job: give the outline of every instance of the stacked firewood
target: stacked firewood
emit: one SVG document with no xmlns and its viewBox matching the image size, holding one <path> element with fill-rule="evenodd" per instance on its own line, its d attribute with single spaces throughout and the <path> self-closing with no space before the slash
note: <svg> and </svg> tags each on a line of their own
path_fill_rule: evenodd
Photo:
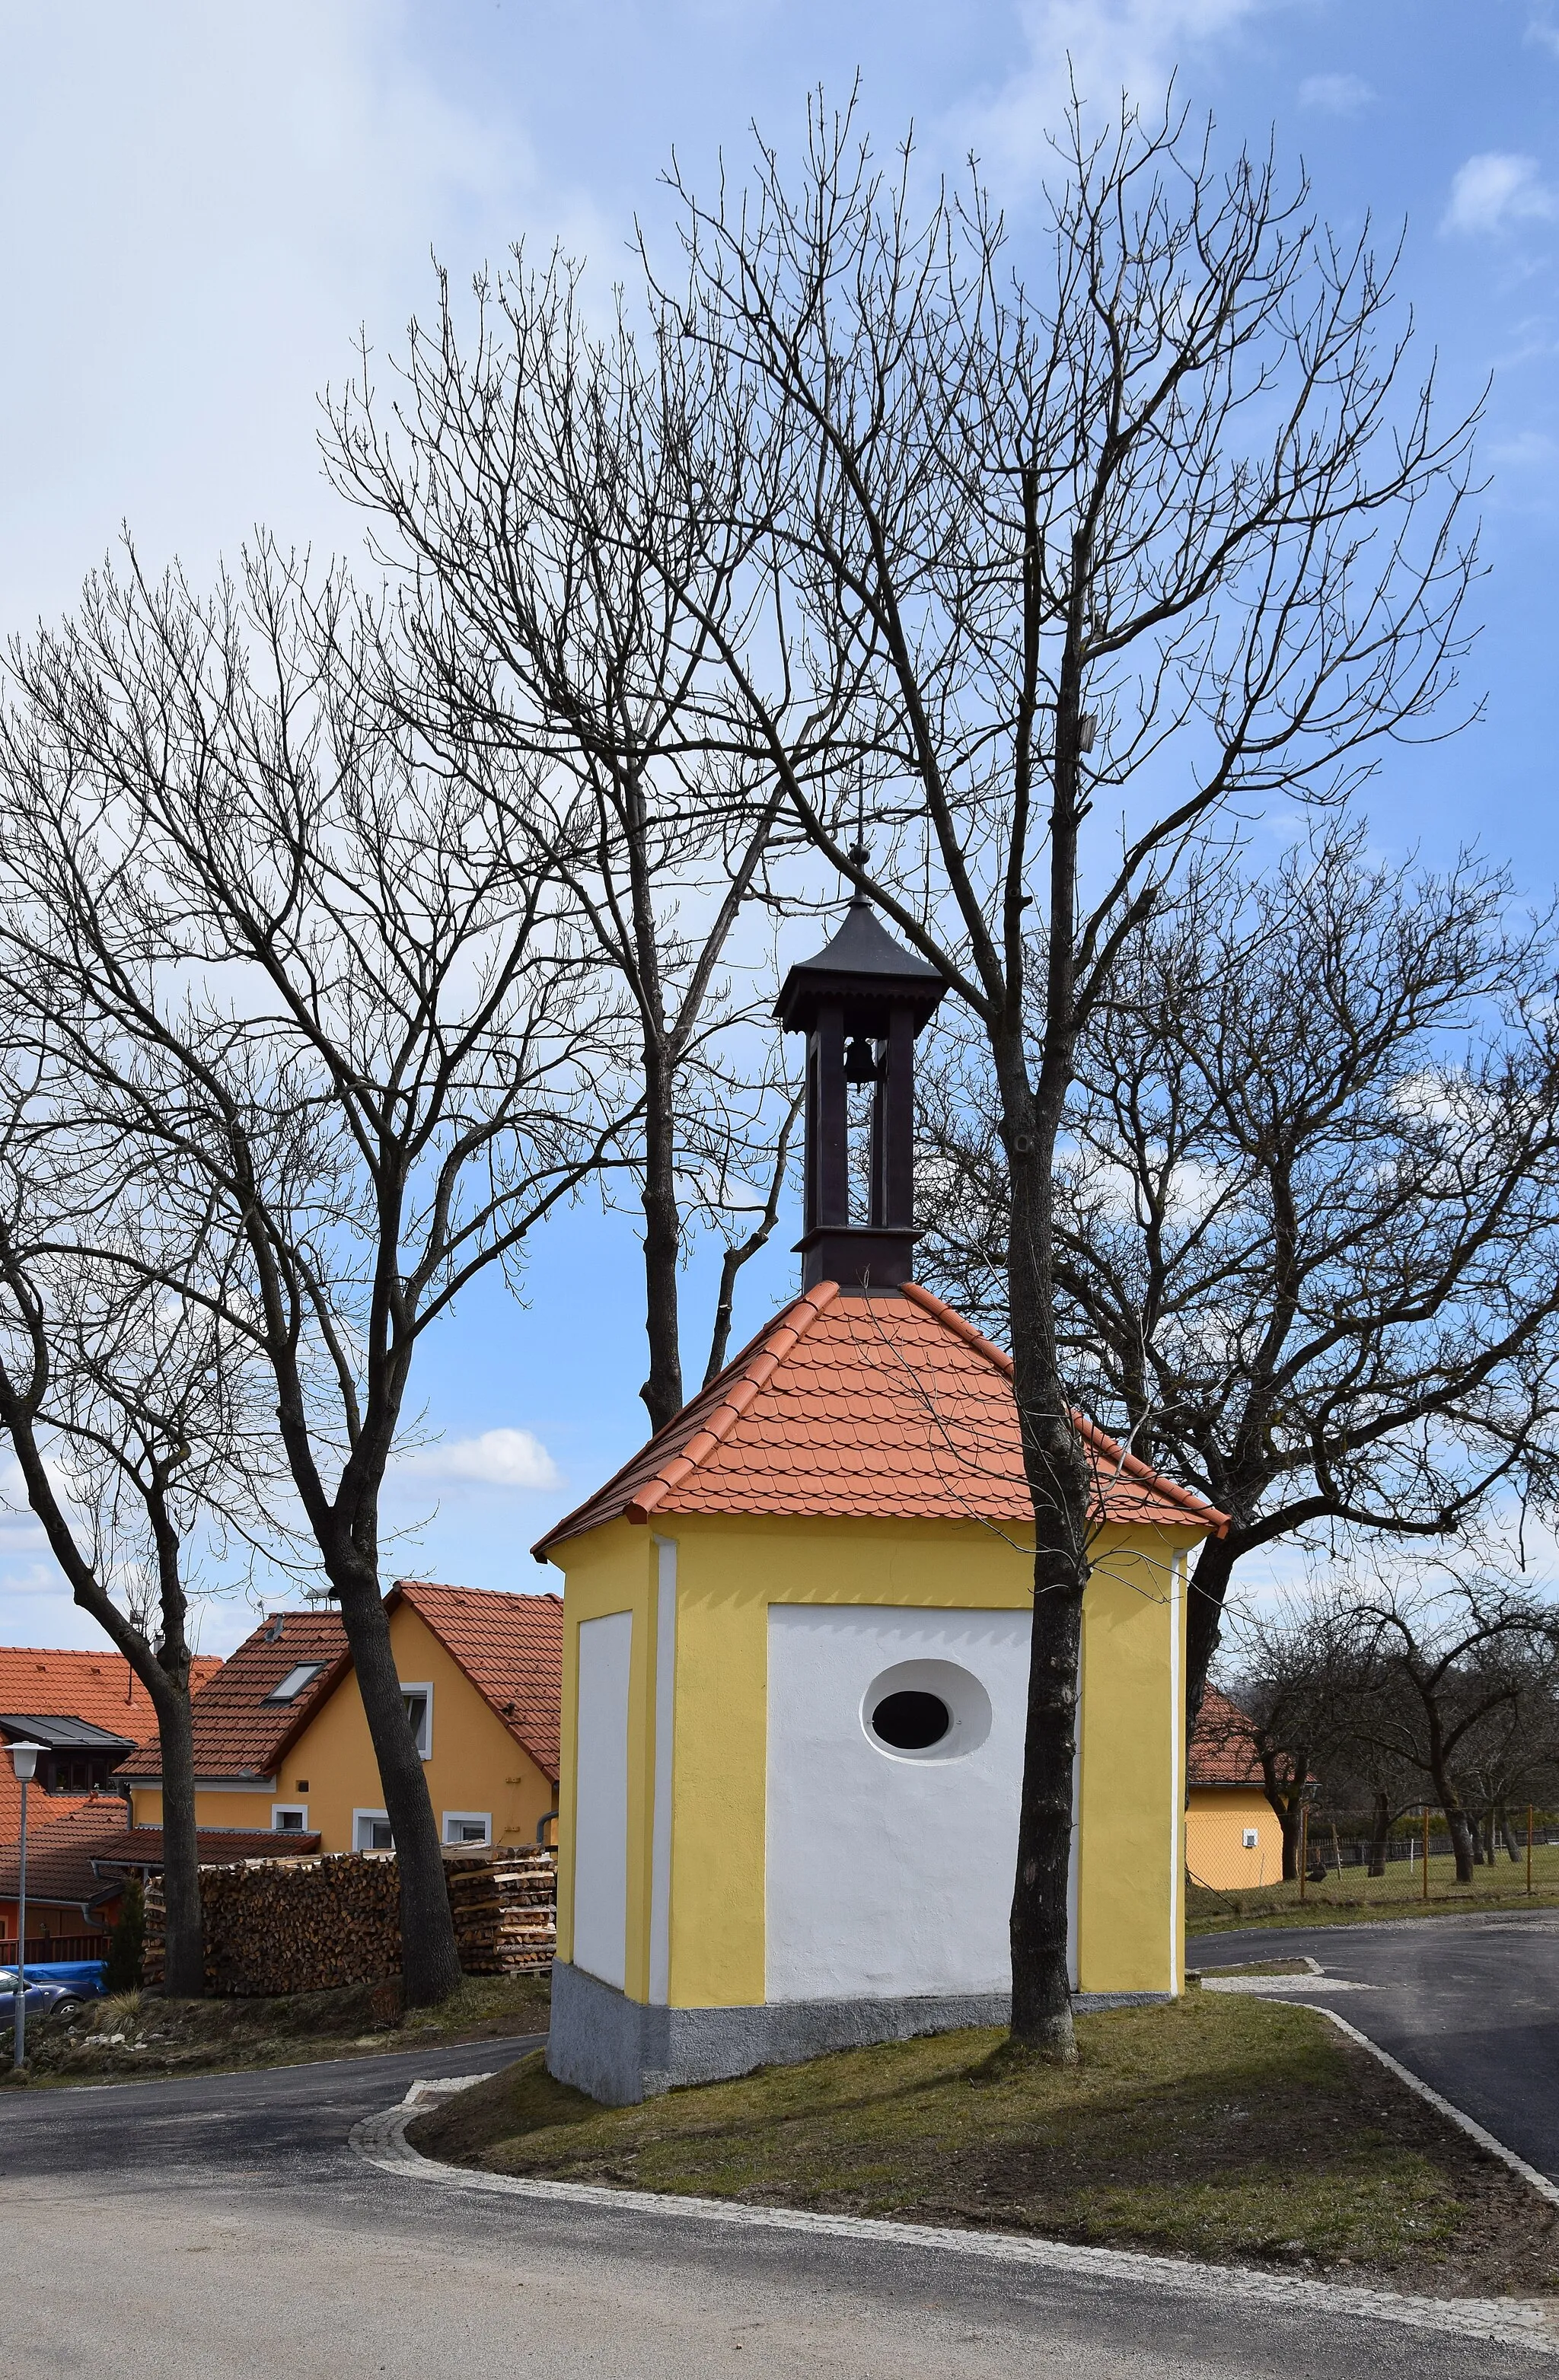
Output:
<svg viewBox="0 0 1559 2380">
<path fill-rule="evenodd" d="M 384 1981 L 401 1970 L 398 1880 L 394 1855 L 340 1853 L 257 1860 L 200 1870 L 207 1990 L 223 1995 L 272 1996 Z M 468 1972 L 510 1973 L 545 1969 L 555 1949 L 555 1852 L 505 1850 L 445 1862 L 461 1966 Z M 162 1982 L 164 1962 L 164 1908 L 160 1878 L 146 1887 L 143 1975 L 148 1985 Z"/>
<path fill-rule="evenodd" d="M 467 1973 L 511 1974 L 550 1967 L 555 1953 L 556 1853 L 550 1850 L 500 1851 L 489 1862 L 447 1864 L 449 1890 L 461 1965 Z"/>
<path fill-rule="evenodd" d="M 207 1990 L 220 1995 L 267 1996 L 380 1982 L 399 1969 L 398 1888 L 394 1860 L 354 1853 L 307 1857 L 252 1859 L 228 1865 L 203 1866 L 200 1872 Z M 160 1882 L 148 1888 L 143 1975 L 148 1983 L 161 1979 L 164 1947 L 164 1906 Z"/>
</svg>

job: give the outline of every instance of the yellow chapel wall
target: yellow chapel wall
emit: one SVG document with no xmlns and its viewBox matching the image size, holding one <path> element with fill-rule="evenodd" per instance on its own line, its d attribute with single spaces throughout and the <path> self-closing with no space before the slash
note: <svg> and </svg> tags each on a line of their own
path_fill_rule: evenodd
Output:
<svg viewBox="0 0 1559 2380">
<path fill-rule="evenodd" d="M 772 1604 L 881 1605 L 972 1610 L 1028 1608 L 1031 1596 L 1031 1554 L 977 1523 L 839 1522 L 797 1518 L 678 1516 L 664 1524 L 676 1546 L 676 1719 L 672 1756 L 668 2003 L 683 2007 L 756 2005 L 764 2001 L 768 1612 Z M 1184 1611 L 1182 1551 L 1198 1532 L 1105 1531 L 1096 1546 L 1085 1608 L 1078 1796 L 1081 1834 L 1076 1932 L 1079 1989 L 1177 1991 L 1183 1986 Z M 557 1549 L 566 1575 L 558 1956 L 572 1959 L 579 1626 L 625 1610 L 633 1616 L 628 1710 L 626 1993 L 642 2002 L 649 1994 L 656 1700 L 658 1533 L 616 1520 Z"/>
<path fill-rule="evenodd" d="M 1078 1988 L 1084 1991 L 1182 1991 L 1184 1982 L 1185 1605 L 1183 1555 L 1156 1530 L 1106 1532 L 1096 1545 L 1085 1600 L 1080 1680 L 1079 1767 L 1080 1852 L 1078 1878 Z"/>
<path fill-rule="evenodd" d="M 509 1732 L 439 1639 L 408 1603 L 401 1602 L 390 1616 L 391 1646 L 401 1682 L 432 1687 L 432 1747 L 423 1767 L 441 1837 L 445 1812 L 490 1813 L 494 1845 L 533 1844 L 539 1820 L 556 1805 L 552 1781 Z M 274 1804 L 306 1807 L 308 1831 L 319 1834 L 323 1852 L 353 1850 L 355 1811 L 384 1809 L 383 1787 L 354 1671 L 349 1669 L 284 1757 L 274 1788 L 259 1793 L 197 1787 L 197 1826 L 271 1831 Z M 161 1823 L 161 1789 L 140 1789 L 134 1792 L 134 1823 Z"/>
<path fill-rule="evenodd" d="M 579 1629 L 591 1620 L 626 1612 L 633 1618 L 628 1708 L 625 1992 L 642 2003 L 648 1997 L 648 1949 L 655 1693 L 654 1648 L 658 1544 L 652 1531 L 619 1521 L 568 1543 L 566 1549 L 558 1804 L 557 1957 L 571 1961 L 574 1949 L 579 1654 Z"/>
</svg>

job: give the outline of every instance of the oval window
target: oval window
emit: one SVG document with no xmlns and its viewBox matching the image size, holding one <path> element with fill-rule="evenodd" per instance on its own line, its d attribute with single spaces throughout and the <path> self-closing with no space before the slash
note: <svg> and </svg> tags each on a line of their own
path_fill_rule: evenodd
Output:
<svg viewBox="0 0 1559 2380">
<path fill-rule="evenodd" d="M 952 1726 L 952 1715 L 945 1702 L 936 1694 L 912 1689 L 894 1692 L 878 1703 L 871 1714 L 871 1729 L 881 1741 L 899 1751 L 924 1751 L 943 1741 Z"/>
<path fill-rule="evenodd" d="M 892 1760 L 936 1763 L 956 1760 L 980 1749 L 989 1735 L 993 1718 L 990 1698 L 977 1676 L 958 1664 L 935 1658 L 903 1661 L 879 1673 L 866 1691 L 859 1706 L 859 1722 L 864 1737 L 877 1754 Z"/>
</svg>

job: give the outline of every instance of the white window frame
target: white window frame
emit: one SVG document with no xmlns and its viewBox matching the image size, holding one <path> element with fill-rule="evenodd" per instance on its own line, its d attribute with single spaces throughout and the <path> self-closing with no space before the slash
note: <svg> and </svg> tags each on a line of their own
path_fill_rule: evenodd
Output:
<svg viewBox="0 0 1559 2380">
<path fill-rule="evenodd" d="M 442 1813 L 443 1841 L 445 1848 L 491 1848 L 493 1840 L 492 1814 L 487 1812 L 446 1811 Z M 480 1823 L 486 1828 L 480 1843 L 467 1844 L 457 1830 L 461 1825 Z"/>
<path fill-rule="evenodd" d="M 272 1805 L 272 1830 L 278 1833 L 309 1831 L 308 1804 L 276 1803 Z M 281 1822 L 284 1816 L 297 1816 L 298 1823 L 297 1828 L 289 1828 L 283 1826 Z"/>
<path fill-rule="evenodd" d="M 420 1755 L 424 1762 L 432 1758 L 433 1720 L 433 1687 L 432 1682 L 399 1681 L 399 1690 L 402 1695 L 418 1694 L 426 1696 L 423 1731 L 418 1744 Z"/>
<path fill-rule="evenodd" d="M 1242 1849 L 1248 1851 L 1259 1848 L 1259 1831 L 1256 1828 L 1245 1827 L 1242 1830 Z"/>
<path fill-rule="evenodd" d="M 389 1824 L 387 1812 L 382 1808 L 354 1808 L 352 1815 L 352 1847 L 355 1852 L 371 1852 L 373 1847 L 370 1844 L 364 1844 L 359 1839 L 363 1822 L 376 1822 Z"/>
</svg>

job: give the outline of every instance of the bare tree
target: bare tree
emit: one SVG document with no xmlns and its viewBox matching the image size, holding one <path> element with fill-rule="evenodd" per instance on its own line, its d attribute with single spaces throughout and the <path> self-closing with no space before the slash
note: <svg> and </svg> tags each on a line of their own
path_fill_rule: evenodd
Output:
<svg viewBox="0 0 1559 2380">
<path fill-rule="evenodd" d="M 1548 1801 L 1559 1778 L 1559 1641 L 1547 1630 L 1529 1635 L 1508 1634 L 1475 1650 L 1467 1662 L 1466 1690 L 1484 1695 L 1496 1687 L 1485 1717 L 1465 1733 L 1457 1749 L 1456 1768 L 1464 1801 L 1473 1818 L 1473 1856 L 1492 1865 L 1502 1840 L 1509 1861 L 1518 1857 L 1509 1812 L 1521 1802 Z"/>
<path fill-rule="evenodd" d="M 1241 1737 L 1260 1766 L 1264 1793 L 1281 1827 L 1283 1879 L 1290 1882 L 1299 1875 L 1303 1809 L 1318 1773 L 1333 1766 L 1350 1685 L 1343 1637 L 1330 1623 L 1330 1607 L 1318 1598 L 1308 1604 L 1293 1601 L 1248 1615 L 1239 1629 L 1233 1653 L 1234 1673 L 1230 1699 L 1238 1713 Z"/>
<path fill-rule="evenodd" d="M 326 466 L 336 487 L 370 513 L 371 549 L 400 584 L 400 646 L 412 666 L 397 691 L 417 725 L 445 748 L 526 756 L 525 795 L 511 822 L 568 888 L 603 960 L 626 986 L 642 1089 L 637 1118 L 650 1366 L 641 1395 L 657 1430 L 682 1406 L 678 1275 L 689 1230 L 680 1175 L 723 1173 L 751 1138 L 764 1087 L 740 1069 L 748 1006 L 730 993 L 733 934 L 744 906 L 763 883 L 781 797 L 773 788 L 750 808 L 730 781 L 733 757 L 710 748 L 691 703 L 711 647 L 703 614 L 729 622 L 744 544 L 726 448 L 724 484 L 689 483 L 697 448 L 689 426 L 708 403 L 696 349 L 665 341 L 644 360 L 622 315 L 603 339 L 583 321 L 577 273 L 557 258 L 539 275 L 518 250 L 508 273 L 476 285 L 471 335 L 464 342 L 443 276 L 433 329 L 413 325 L 391 406 L 381 405 L 367 370 L 329 408 Z"/>
<path fill-rule="evenodd" d="M 42 1004 L 92 1133 L 111 1139 L 116 1175 L 173 1220 L 214 1213 L 236 1250 L 237 1276 L 221 1283 L 116 1249 L 130 1276 L 206 1309 L 267 1366 L 285 1462 L 304 1527 L 343 1616 L 398 1853 L 404 1974 L 409 2002 L 436 2001 L 459 1980 L 437 1828 L 396 1671 L 378 1581 L 380 1499 L 419 1345 L 487 1266 L 517 1261 L 538 1221 L 602 1167 L 627 1120 L 610 1111 L 590 992 L 546 867 L 518 868 L 505 820 L 525 795 L 514 777 L 496 789 L 479 767 L 433 767 L 374 697 L 379 624 L 364 625 L 339 577 L 311 591 L 298 566 L 264 546 L 207 602 L 178 578 L 94 577 L 75 618 L 10 655 L 15 698 L 0 732 L 0 967 L 17 998 Z"/>
<path fill-rule="evenodd" d="M 1079 1043 L 1056 1220 L 1063 1341 L 1090 1365 L 1103 1410 L 1138 1450 L 1203 1490 L 1231 1520 L 1198 1554 L 1188 1622 L 1188 1700 L 1193 1725 L 1239 1563 L 1280 1539 L 1323 1526 L 1419 1538 L 1450 1533 L 1492 1500 L 1552 1494 L 1559 1413 L 1559 1051 L 1552 994 L 1555 953 L 1546 921 L 1511 924 L 1508 888 L 1498 872 L 1466 856 L 1443 876 L 1368 858 L 1364 825 L 1342 820 L 1290 851 L 1265 880 L 1212 867 L 1127 953 Z M 995 1088 L 966 1046 L 928 1076 L 924 1127 L 933 1148 L 931 1273 L 1002 1332 L 1008 1195 Z"/>
<path fill-rule="evenodd" d="M 1343 798 L 1381 744 L 1428 721 L 1455 680 L 1460 608 L 1474 564 L 1456 528 L 1467 481 L 1468 424 L 1437 427 L 1430 383 L 1406 383 L 1407 331 L 1394 325 L 1391 267 L 1319 230 L 1268 162 L 1241 153 L 1224 170 L 1180 117 L 1148 125 L 1127 107 L 1096 137 L 1075 106 L 1059 140 L 1041 258 L 1028 271 L 980 182 L 920 199 L 910 153 L 885 176 L 852 126 L 817 104 L 799 174 L 761 147 L 752 187 L 702 201 L 676 171 L 687 262 L 675 280 L 650 268 L 664 344 L 688 342 L 710 360 L 710 433 L 723 455 L 740 450 L 743 541 L 761 540 L 770 601 L 761 631 L 740 609 L 697 622 L 721 668 L 721 732 L 771 774 L 810 844 L 941 970 L 985 1037 L 1012 1196 L 1005 1301 L 1037 1544 L 1029 1706 L 1012 1924 L 1014 2037 L 1060 2058 L 1074 2055 L 1066 1960 L 1078 1652 L 1095 1512 L 1062 1322 L 1055 1220 L 1056 1167 L 1078 1042 L 1188 849 L 1228 806 Z M 881 856 L 849 836 L 858 793 L 871 804 Z M 1118 802 L 1120 840 L 1090 843 L 1086 822 Z"/>
<path fill-rule="evenodd" d="M 1427 1574 L 1376 1581 L 1361 1593 L 1336 1597 L 1328 1609 L 1334 1638 L 1352 1649 L 1358 1677 L 1348 1717 L 1348 1731 L 1358 1741 L 1417 1772 L 1445 1816 L 1459 1884 L 1472 1882 L 1474 1844 L 1464 1787 L 1477 1739 L 1492 1733 L 1500 1716 L 1516 1710 L 1525 1663 L 1509 1656 L 1551 1651 L 1557 1629 L 1553 1611 L 1506 1582 L 1442 1563 Z"/>
<path fill-rule="evenodd" d="M 222 1318 L 230 1255 L 211 1218 L 196 1248 L 161 1246 L 158 1218 L 110 1196 L 106 1216 L 100 1201 L 104 1152 L 87 1146 L 66 1114 L 48 1061 L 23 1024 L 6 1049 L 4 1130 L 0 1130 L 0 1417 L 31 1507 L 77 1605 L 91 1615 L 147 1688 L 156 1718 L 161 1753 L 167 1990 L 189 1998 L 204 1992 L 190 1704 L 189 1572 L 204 1540 L 253 1531 L 275 1469 L 274 1439 L 256 1404 L 254 1355 Z M 203 1290 L 203 1302 L 167 1297 L 148 1281 L 171 1268 Z"/>
<path fill-rule="evenodd" d="M 767 1193 L 750 1229 L 740 1238 L 729 1238 L 723 1258 L 710 1349 L 702 1383 L 706 1388 L 725 1367 L 732 1325 L 737 1281 L 743 1267 L 762 1251 L 775 1229 L 788 1168 L 792 1137 L 802 1112 L 806 1096 L 804 1087 L 793 1094 L 781 1123 L 771 1162 Z M 731 1212 L 736 1202 L 727 1186 L 719 1202 L 722 1210 Z"/>
</svg>

